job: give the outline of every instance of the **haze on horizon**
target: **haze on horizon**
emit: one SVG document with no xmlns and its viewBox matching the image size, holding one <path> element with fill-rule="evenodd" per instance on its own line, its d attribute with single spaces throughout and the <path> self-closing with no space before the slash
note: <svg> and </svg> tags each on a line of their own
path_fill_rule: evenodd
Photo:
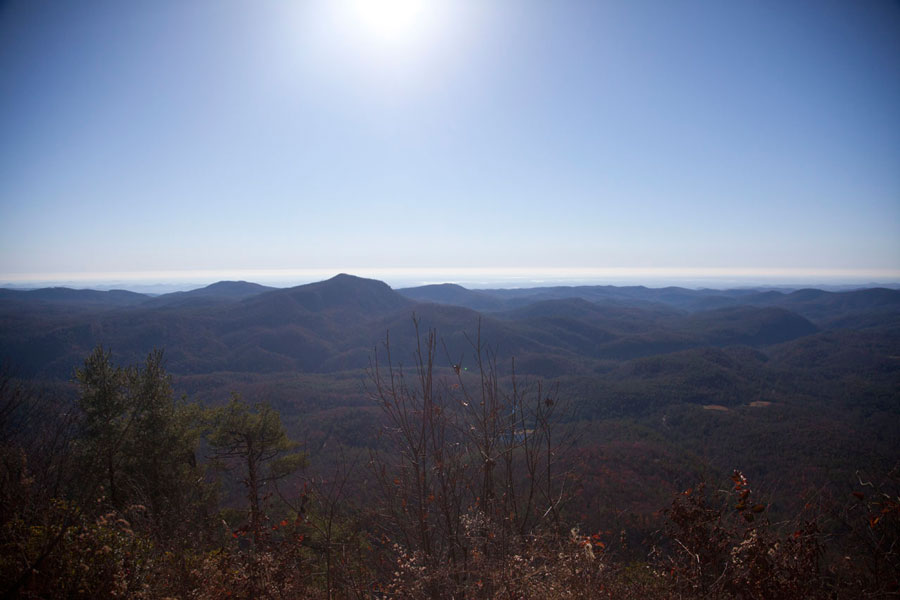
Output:
<svg viewBox="0 0 900 600">
<path fill-rule="evenodd" d="M 152 275 L 355 272 L 360 275 L 486 273 L 532 281 L 554 274 L 715 280 L 900 282 L 900 5 L 894 3 L 688 3 L 395 0 L 256 2 L 57 3 L 17 0 L 0 5 L 0 282 L 136 280 Z"/>
</svg>

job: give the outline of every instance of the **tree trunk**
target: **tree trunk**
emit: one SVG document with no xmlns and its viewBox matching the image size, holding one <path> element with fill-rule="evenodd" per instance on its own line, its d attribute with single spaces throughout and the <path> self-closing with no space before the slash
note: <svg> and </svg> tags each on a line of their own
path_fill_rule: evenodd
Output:
<svg viewBox="0 0 900 600">
<path fill-rule="evenodd" d="M 261 516 L 259 496 L 259 485 L 256 458 L 253 451 L 252 444 L 248 443 L 248 452 L 247 456 L 248 466 L 248 477 L 247 482 L 251 516 L 251 527 L 253 534 L 254 544 L 258 546 L 261 540 Z"/>
</svg>

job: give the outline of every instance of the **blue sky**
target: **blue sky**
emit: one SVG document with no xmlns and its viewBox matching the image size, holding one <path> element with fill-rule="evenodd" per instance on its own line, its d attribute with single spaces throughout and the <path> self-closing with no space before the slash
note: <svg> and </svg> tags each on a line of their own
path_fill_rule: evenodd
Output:
<svg viewBox="0 0 900 600">
<path fill-rule="evenodd" d="M 0 281 L 183 276 L 341 271 L 451 273 L 480 269 L 500 273 L 622 273 L 728 273 L 861 280 L 900 281 L 900 5 L 894 2 L 593 2 L 368 0 L 320 2 L 48 2 L 29 0 L 0 5 Z"/>
</svg>

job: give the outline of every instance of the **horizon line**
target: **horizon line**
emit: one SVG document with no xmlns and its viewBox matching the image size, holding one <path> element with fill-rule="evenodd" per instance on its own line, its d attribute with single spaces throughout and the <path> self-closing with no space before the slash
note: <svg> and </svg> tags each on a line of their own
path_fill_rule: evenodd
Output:
<svg viewBox="0 0 900 600">
<path fill-rule="evenodd" d="M 541 267 L 376 267 L 237 269 L 179 269 L 163 270 L 0 273 L 0 285 L 55 284 L 122 284 L 167 285 L 212 283 L 225 280 L 242 280 L 258 282 L 306 282 L 319 281 L 343 273 L 380 280 L 408 283 L 414 279 L 419 285 L 463 282 L 480 284 L 501 283 L 510 284 L 603 281 L 631 282 L 660 280 L 692 282 L 749 284 L 801 283 L 815 281 L 832 284 L 857 284 L 863 282 L 900 283 L 900 269 L 765 268 L 761 267 Z"/>
</svg>

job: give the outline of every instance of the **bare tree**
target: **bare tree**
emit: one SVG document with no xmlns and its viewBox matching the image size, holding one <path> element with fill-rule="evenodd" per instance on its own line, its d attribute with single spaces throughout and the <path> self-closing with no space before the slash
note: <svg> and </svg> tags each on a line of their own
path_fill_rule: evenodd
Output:
<svg viewBox="0 0 900 600">
<path fill-rule="evenodd" d="M 416 317 L 412 318 L 416 337 L 412 368 L 406 369 L 394 359 L 389 335 L 380 351 L 374 353 L 369 372 L 370 394 L 381 407 L 388 422 L 383 432 L 387 447 L 373 452 L 371 463 L 382 492 L 381 519 L 386 533 L 432 573 L 446 572 L 452 585 L 463 586 L 479 566 L 509 556 L 526 546 L 539 533 L 559 526 L 559 511 L 570 490 L 562 464 L 564 439 L 555 432 L 561 403 L 554 392 L 547 393 L 541 384 L 519 385 L 513 364 L 510 375 L 503 380 L 498 368 L 496 352 L 482 342 L 480 334 L 468 339 L 471 353 L 452 360 L 443 346 L 447 366 L 438 368 L 438 337 L 435 331 L 421 332 Z"/>
</svg>

